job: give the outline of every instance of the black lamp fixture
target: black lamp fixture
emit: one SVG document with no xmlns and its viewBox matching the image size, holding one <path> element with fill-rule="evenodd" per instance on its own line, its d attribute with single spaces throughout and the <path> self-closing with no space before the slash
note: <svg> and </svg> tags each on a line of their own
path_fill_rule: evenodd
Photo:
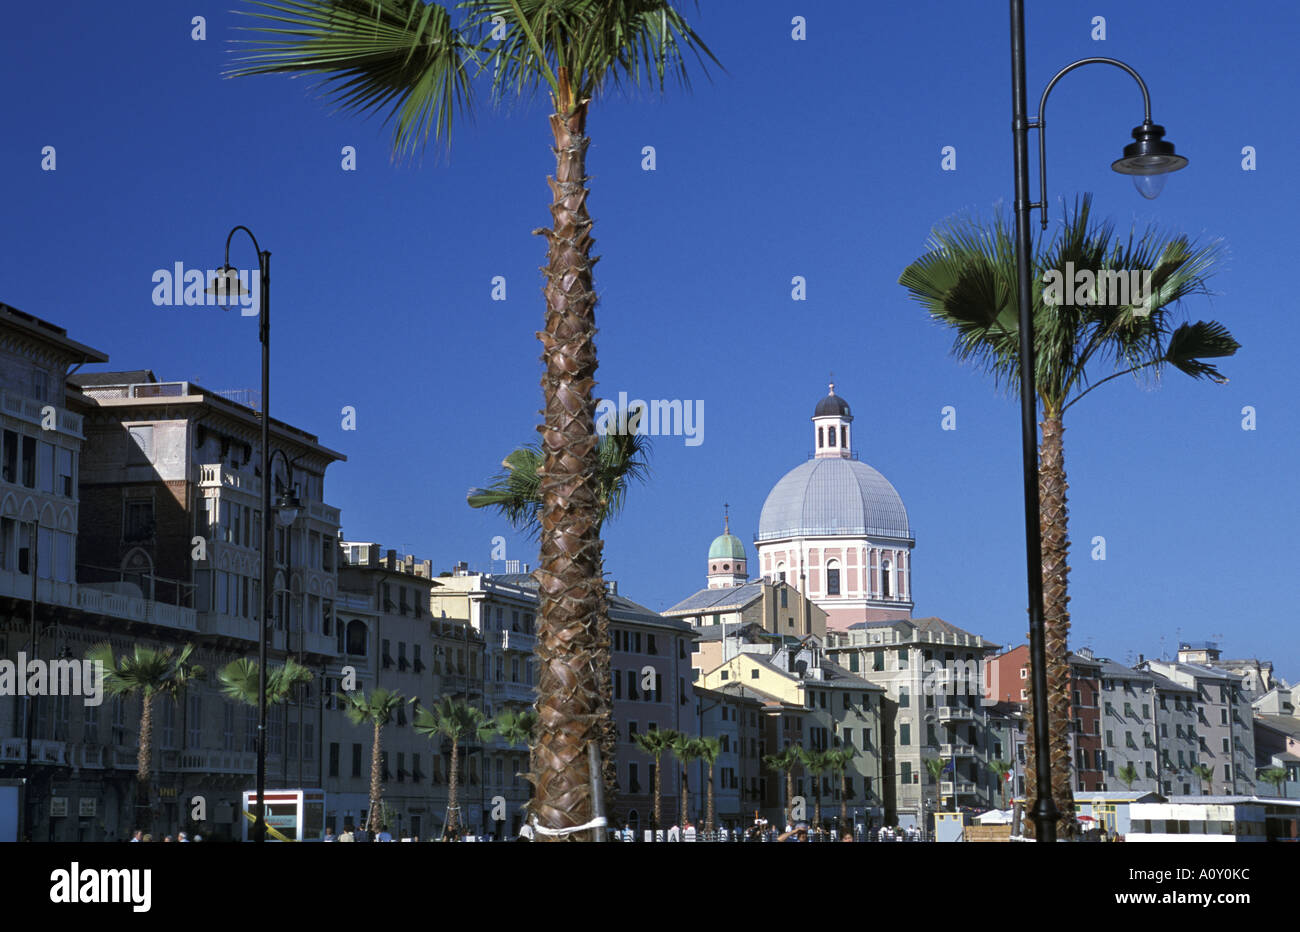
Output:
<svg viewBox="0 0 1300 932">
<path fill-rule="evenodd" d="M 1112 163 L 1112 170 L 1132 176 L 1136 188 L 1146 199 L 1153 199 L 1160 194 L 1169 174 L 1186 166 L 1188 159 L 1176 153 L 1174 145 L 1163 138 L 1165 131 L 1163 126 L 1152 123 L 1149 118 L 1144 123 L 1131 131 L 1135 141 L 1124 146 L 1123 157 Z"/>
</svg>

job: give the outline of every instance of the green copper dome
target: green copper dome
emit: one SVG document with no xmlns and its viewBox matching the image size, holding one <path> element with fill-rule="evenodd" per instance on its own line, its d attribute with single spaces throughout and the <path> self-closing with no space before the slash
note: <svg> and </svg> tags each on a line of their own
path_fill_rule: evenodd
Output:
<svg viewBox="0 0 1300 932">
<path fill-rule="evenodd" d="M 710 560 L 717 559 L 746 560 L 745 545 L 736 537 L 727 532 L 713 540 L 710 546 L 708 557 Z"/>
</svg>

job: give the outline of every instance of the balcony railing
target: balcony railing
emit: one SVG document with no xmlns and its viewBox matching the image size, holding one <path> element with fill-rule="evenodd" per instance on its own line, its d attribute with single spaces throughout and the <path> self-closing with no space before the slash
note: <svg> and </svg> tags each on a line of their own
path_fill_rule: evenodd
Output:
<svg viewBox="0 0 1300 932">
<path fill-rule="evenodd" d="M 44 420 L 43 410 L 47 403 L 6 390 L 0 390 L 0 407 L 6 413 L 32 424 L 41 424 Z M 50 405 L 56 411 L 56 427 L 58 432 L 72 435 L 80 439 L 84 439 L 82 433 L 83 417 L 56 405 Z"/>
<path fill-rule="evenodd" d="M 955 744 L 941 744 L 939 747 L 941 758 L 951 758 L 955 756 L 966 757 L 972 756 L 976 753 L 974 746 L 964 743 L 959 743 Z"/>
<path fill-rule="evenodd" d="M 961 780 L 956 782 L 956 793 L 958 796 L 965 795 L 971 795 L 977 793 L 977 787 L 973 782 L 966 780 Z M 954 791 L 954 785 L 951 781 L 940 782 L 940 794 L 946 796 L 952 796 Z"/>
<path fill-rule="evenodd" d="M 956 706 L 943 706 L 938 709 L 938 715 L 939 721 L 973 721 L 975 717 L 975 711 L 969 708 Z"/>
<path fill-rule="evenodd" d="M 503 650 L 513 650 L 530 652 L 534 650 L 536 642 L 536 636 L 529 633 L 506 630 L 501 632 L 502 640 L 501 646 Z"/>
<path fill-rule="evenodd" d="M 499 682 L 492 685 L 498 696 L 503 701 L 513 701 L 532 702 L 536 700 L 535 686 L 529 686 L 523 683 L 505 682 Z"/>
<path fill-rule="evenodd" d="M 66 742 L 58 741 L 32 739 L 32 763 L 37 764 L 67 766 Z M 26 739 L 20 738 L 4 739 L 0 744 L 0 761 L 9 763 L 26 761 Z"/>
<path fill-rule="evenodd" d="M 200 464 L 200 486 L 204 488 L 218 488 L 238 490 L 253 495 L 261 495 L 261 478 L 248 472 L 234 470 L 222 464 Z"/>
</svg>

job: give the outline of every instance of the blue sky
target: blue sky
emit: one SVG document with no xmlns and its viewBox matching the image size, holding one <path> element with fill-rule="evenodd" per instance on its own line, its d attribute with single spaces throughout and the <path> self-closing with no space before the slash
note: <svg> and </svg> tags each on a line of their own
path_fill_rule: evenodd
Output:
<svg viewBox="0 0 1300 932">
<path fill-rule="evenodd" d="M 727 2 L 705 2 L 693 21 L 727 68 L 684 92 L 600 98 L 591 107 L 589 167 L 598 254 L 600 394 L 704 401 L 704 443 L 657 438 L 651 480 L 607 529 L 607 566 L 627 595 L 659 610 L 703 585 L 705 553 L 729 501 L 734 531 L 750 545 L 767 490 L 810 452 L 808 419 L 831 373 L 854 409 L 857 451 L 900 490 L 915 529 L 914 581 L 918 615 L 936 615 L 1005 644 L 1026 632 L 1018 405 L 948 355 L 950 340 L 896 284 L 935 223 L 960 210 L 989 211 L 1012 198 L 1008 20 L 1006 3 Z M 5 221 L 0 227 L 0 300 L 66 327 L 73 338 L 109 352 L 113 369 L 145 368 L 221 390 L 259 385 L 255 320 L 209 309 L 152 305 L 154 269 L 216 267 L 230 226 L 246 223 L 273 254 L 273 411 L 349 457 L 327 475 L 327 500 L 343 509 L 345 534 L 431 558 L 440 570 L 461 559 L 488 569 L 493 536 L 506 536 L 508 556 L 536 564 L 536 546 L 463 500 L 539 422 L 542 239 L 529 231 L 548 223 L 549 134 L 543 101 L 479 114 L 455 130 L 452 152 L 394 165 L 390 131 L 379 121 L 337 114 L 299 78 L 222 79 L 236 4 L 160 0 L 123 7 L 85 2 L 8 5 L 0 16 L 0 80 L 7 88 L 0 152 Z M 1072 642 L 1126 662 L 1172 650 L 1177 640 L 1219 637 L 1227 655 L 1271 657 L 1284 677 L 1300 677 L 1294 606 L 1297 426 L 1290 290 L 1271 275 L 1294 264 L 1297 128 L 1277 107 L 1300 84 L 1294 46 L 1300 9 L 1277 0 L 1229 10 L 1202 0 L 1158 0 L 1140 5 L 1031 0 L 1027 14 L 1030 101 L 1060 67 L 1081 56 L 1115 56 L 1139 69 L 1151 89 L 1154 118 L 1191 163 L 1150 203 L 1108 167 L 1142 117 L 1137 86 L 1117 68 L 1086 67 L 1054 90 L 1048 111 L 1051 219 L 1060 220 L 1060 200 L 1088 191 L 1122 230 L 1134 222 L 1224 241 L 1229 256 L 1210 297 L 1187 302 L 1186 316 L 1225 322 L 1244 347 L 1222 366 L 1231 384 L 1195 383 L 1174 372 L 1155 391 L 1118 379 L 1069 412 L 1066 435 L 1072 539 Z M 237 239 L 231 261 L 249 267 L 253 247 Z M 943 406 L 957 407 L 957 431 L 940 430 Z M 807 278 L 807 301 L 791 301 L 792 276 Z M 957 171 L 940 170 L 942 147 L 957 148 Z M 341 171 L 342 147 L 356 147 L 357 171 Z M 206 16 L 207 41 L 190 39 L 194 15 Z M 1089 559 L 1090 540 L 1105 536 L 1107 560 Z M 1242 171 L 1242 147 L 1256 147 L 1258 170 Z M 41 171 L 42 147 L 55 146 L 57 170 Z M 807 17 L 806 41 L 790 38 L 795 15 Z M 1255 406 L 1257 430 L 1241 430 L 1243 406 Z M 496 275 L 507 279 L 507 301 L 490 299 Z M 357 430 L 342 430 L 344 405 L 356 407 Z M 640 168 L 645 145 L 656 147 L 656 171 Z M 1106 41 L 1090 38 L 1096 15 L 1106 16 Z"/>
</svg>

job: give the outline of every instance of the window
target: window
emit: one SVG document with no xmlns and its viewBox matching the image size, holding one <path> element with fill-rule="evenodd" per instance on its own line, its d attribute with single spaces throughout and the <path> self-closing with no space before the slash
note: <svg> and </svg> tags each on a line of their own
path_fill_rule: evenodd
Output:
<svg viewBox="0 0 1300 932">
<path fill-rule="evenodd" d="M 367 628 L 361 620 L 353 620 L 347 624 L 346 654 L 357 656 L 365 656 L 367 645 Z"/>
<path fill-rule="evenodd" d="M 17 483 L 18 441 L 17 431 L 3 430 L 3 449 L 0 458 L 0 474 L 5 482 Z"/>
<path fill-rule="evenodd" d="M 780 591 L 780 608 L 788 608 L 788 591 L 783 587 Z"/>
<path fill-rule="evenodd" d="M 884 560 L 881 565 L 881 571 L 882 597 L 887 598 L 891 597 L 891 562 L 888 560 Z"/>
<path fill-rule="evenodd" d="M 884 650 L 875 650 L 873 656 L 873 671 L 877 672 L 881 672 L 885 670 L 884 657 Z"/>
<path fill-rule="evenodd" d="M 908 687 L 900 686 L 899 691 L 899 701 L 898 703 L 900 708 L 910 708 L 910 692 Z"/>
<path fill-rule="evenodd" d="M 128 542 L 150 541 L 154 535 L 154 508 L 152 500 L 140 500 L 132 501 L 128 500 L 125 505 L 125 513 L 123 529 L 123 541 Z"/>
<path fill-rule="evenodd" d="M 36 441 L 33 437 L 22 436 L 22 485 L 29 488 L 35 488 L 35 477 Z"/>
<path fill-rule="evenodd" d="M 37 450 L 38 454 L 37 463 L 38 489 L 43 492 L 50 493 L 55 492 L 54 479 L 54 445 L 44 442 L 39 442 Z"/>
<path fill-rule="evenodd" d="M 203 721 L 202 716 L 202 694 L 195 693 L 188 696 L 188 710 L 187 725 L 188 729 L 187 748 L 196 749 L 202 746 Z"/>
<path fill-rule="evenodd" d="M 353 743 L 352 748 L 351 761 L 352 777 L 357 778 L 361 777 L 362 773 L 362 745 L 358 743 Z"/>
<path fill-rule="evenodd" d="M 910 746 L 910 725 L 907 723 L 902 723 L 899 727 L 899 742 L 901 746 Z"/>
<path fill-rule="evenodd" d="M 826 591 L 828 595 L 840 595 L 840 572 L 838 563 L 832 560 L 827 567 L 827 586 Z"/>
<path fill-rule="evenodd" d="M 638 698 L 636 686 L 636 670 L 629 670 L 627 673 L 627 699 L 634 700 Z M 726 671 L 723 671 L 725 679 Z"/>
</svg>

